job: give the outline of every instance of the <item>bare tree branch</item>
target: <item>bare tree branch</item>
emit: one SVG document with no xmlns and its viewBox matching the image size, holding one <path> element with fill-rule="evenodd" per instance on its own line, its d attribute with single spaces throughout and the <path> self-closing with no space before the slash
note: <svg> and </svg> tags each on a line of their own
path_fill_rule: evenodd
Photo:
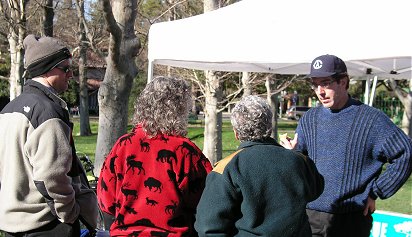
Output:
<svg viewBox="0 0 412 237">
<path fill-rule="evenodd" d="M 0 80 L 9 80 L 9 78 L 7 77 L 1 76 L 0 74 Z"/>
<path fill-rule="evenodd" d="M 198 85 L 199 89 L 204 96 L 205 92 L 205 89 L 203 84 L 201 84 L 198 74 L 196 70 L 192 70 L 194 78 L 190 77 L 189 76 L 189 80 L 190 80 Z"/>
<path fill-rule="evenodd" d="M 83 15 L 82 14 L 80 7 L 80 3 L 79 0 L 76 0 L 76 7 L 77 13 L 80 19 L 84 26 L 84 30 L 85 30 L 88 41 L 89 42 L 86 42 L 89 46 L 99 57 L 104 59 L 106 55 L 98 48 L 97 48 L 95 43 L 93 34 L 92 33 L 89 29 L 89 27 Z"/>
<path fill-rule="evenodd" d="M 149 19 L 150 24 L 152 24 L 157 21 L 157 20 L 163 16 L 167 13 L 171 11 L 171 9 L 175 8 L 175 6 L 185 2 L 188 0 L 183 0 L 179 2 L 177 2 L 175 3 L 166 10 L 161 14 L 153 20 L 151 22 Z"/>
<path fill-rule="evenodd" d="M 226 98 L 220 102 L 220 109 L 219 107 L 218 112 L 222 112 L 226 110 L 231 105 L 237 103 L 236 98 L 243 92 L 243 88 L 244 87 L 238 89 L 238 90 L 231 94 L 226 96 Z M 221 105 L 225 104 L 224 105 L 224 106 Z"/>
<path fill-rule="evenodd" d="M 111 52 L 113 52 L 113 55 L 111 55 L 113 62 L 117 62 L 121 59 L 119 58 L 120 54 L 120 50 L 121 40 L 122 31 L 118 25 L 112 11 L 112 7 L 110 1 L 111 0 L 102 0 L 103 6 L 103 10 L 104 14 L 107 24 L 107 31 L 111 33 L 112 38 L 114 42 L 111 42 L 109 47 L 111 48 Z"/>
<path fill-rule="evenodd" d="M 404 104 L 404 106 L 407 102 L 406 92 L 403 91 L 398 85 L 396 81 L 392 78 L 391 77 L 388 81 L 391 88 L 397 97 L 401 100 L 402 104 Z"/>
</svg>

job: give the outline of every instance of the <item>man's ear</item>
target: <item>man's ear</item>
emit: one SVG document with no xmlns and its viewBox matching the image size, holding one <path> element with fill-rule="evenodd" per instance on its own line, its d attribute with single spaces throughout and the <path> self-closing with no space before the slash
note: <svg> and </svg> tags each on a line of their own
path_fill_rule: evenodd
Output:
<svg viewBox="0 0 412 237">
<path fill-rule="evenodd" d="M 340 79 L 339 80 L 338 82 L 339 84 L 344 83 L 345 84 L 345 88 L 348 89 L 349 87 L 349 77 L 344 77 Z"/>
<path fill-rule="evenodd" d="M 235 136 L 236 140 L 239 140 L 238 135 L 235 129 L 233 129 Z"/>
</svg>

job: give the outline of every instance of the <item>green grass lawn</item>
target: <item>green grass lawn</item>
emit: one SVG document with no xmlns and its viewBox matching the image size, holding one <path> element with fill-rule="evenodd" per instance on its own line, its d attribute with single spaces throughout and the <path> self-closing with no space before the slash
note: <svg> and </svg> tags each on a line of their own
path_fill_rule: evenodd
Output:
<svg viewBox="0 0 412 237">
<path fill-rule="evenodd" d="M 378 199 L 377 204 L 377 209 L 380 210 L 389 211 L 407 214 L 412 214 L 412 177 L 410 177 L 406 184 L 392 197 L 386 200 L 382 200 Z M 84 137 L 78 136 L 79 130 L 79 124 L 77 119 L 72 119 L 75 123 L 74 136 L 77 151 L 84 153 L 94 160 L 94 156 L 96 144 L 98 121 L 93 119 L 91 122 L 92 136 Z M 235 138 L 230 123 L 226 120 L 222 127 L 223 153 L 222 157 L 226 157 L 237 149 L 239 143 Z M 201 150 L 203 147 L 203 139 L 204 139 L 202 122 L 198 121 L 192 121 L 188 131 L 188 136 Z M 279 120 L 278 127 L 278 132 L 279 134 L 287 132 L 292 138 L 296 127 L 296 121 Z"/>
</svg>

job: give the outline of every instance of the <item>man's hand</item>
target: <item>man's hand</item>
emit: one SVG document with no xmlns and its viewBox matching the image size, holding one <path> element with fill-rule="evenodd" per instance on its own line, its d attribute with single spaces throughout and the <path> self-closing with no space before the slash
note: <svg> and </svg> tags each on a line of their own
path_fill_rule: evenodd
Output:
<svg viewBox="0 0 412 237">
<path fill-rule="evenodd" d="M 297 144 L 298 135 L 297 133 L 295 134 L 294 139 L 292 139 L 286 134 L 288 133 L 284 133 L 284 134 L 279 135 L 279 140 L 281 145 L 287 149 L 293 149 Z"/>
<path fill-rule="evenodd" d="M 363 215 L 366 216 L 370 213 L 371 214 L 375 212 L 376 208 L 375 204 L 375 200 L 370 197 L 368 197 L 367 202 L 365 206 L 365 208 L 363 212 Z"/>
</svg>

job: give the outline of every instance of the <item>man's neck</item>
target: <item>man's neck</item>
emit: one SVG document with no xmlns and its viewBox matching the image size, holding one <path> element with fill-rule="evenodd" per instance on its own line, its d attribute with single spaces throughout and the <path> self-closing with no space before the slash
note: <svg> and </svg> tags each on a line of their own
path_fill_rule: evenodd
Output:
<svg viewBox="0 0 412 237">
<path fill-rule="evenodd" d="M 51 86 L 45 77 L 36 77 L 31 79 L 31 80 L 35 81 L 43 85 L 49 89 L 52 93 L 57 94 L 56 90 Z"/>
<path fill-rule="evenodd" d="M 338 112 L 350 106 L 350 100 L 351 96 L 350 98 L 349 94 L 346 94 L 346 97 L 341 101 L 345 101 L 339 108 L 329 109 L 334 113 Z"/>
</svg>

